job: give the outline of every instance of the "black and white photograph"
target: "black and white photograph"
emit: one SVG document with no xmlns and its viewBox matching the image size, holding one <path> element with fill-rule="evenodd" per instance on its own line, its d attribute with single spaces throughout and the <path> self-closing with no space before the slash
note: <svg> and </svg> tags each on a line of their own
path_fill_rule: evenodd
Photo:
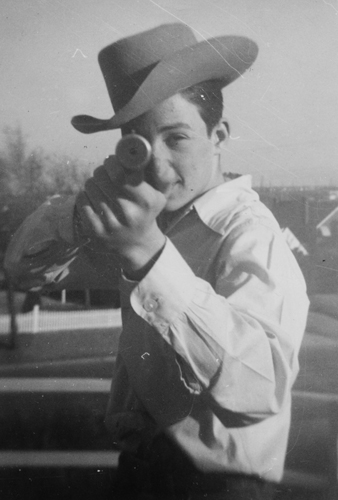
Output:
<svg viewBox="0 0 338 500">
<path fill-rule="evenodd" d="M 337 500 L 338 489 L 338 0 L 2 0 L 0 23 L 0 88 L 2 99 L 0 118 L 0 499 L 9 500 Z"/>
</svg>

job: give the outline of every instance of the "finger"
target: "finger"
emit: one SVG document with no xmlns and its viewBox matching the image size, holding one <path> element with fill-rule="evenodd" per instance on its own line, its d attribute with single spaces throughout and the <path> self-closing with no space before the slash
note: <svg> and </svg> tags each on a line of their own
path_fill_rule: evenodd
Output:
<svg viewBox="0 0 338 500">
<path fill-rule="evenodd" d="M 161 210 L 163 208 L 166 202 L 166 199 L 163 193 L 155 189 L 145 181 L 137 186 L 127 185 L 125 186 L 125 190 L 127 194 L 127 198 L 145 209 L 149 209 L 153 206 L 157 211 L 157 207 L 161 206 Z"/>
<path fill-rule="evenodd" d="M 93 210 L 91 206 L 87 205 L 82 207 L 82 220 L 83 220 L 88 233 L 97 237 L 104 237 L 106 234 L 106 230 L 105 225 L 100 216 Z"/>
<path fill-rule="evenodd" d="M 105 228 L 107 233 L 111 234 L 117 231 L 122 227 L 122 223 L 116 215 L 105 202 L 102 202 L 100 206 L 101 210 L 100 214 L 100 218 Z M 125 224 L 125 219 L 124 222 Z"/>
<path fill-rule="evenodd" d="M 113 204 L 116 196 L 116 189 L 112 189 L 107 183 L 106 175 L 103 171 L 99 176 L 93 177 L 87 180 L 85 184 L 85 192 L 87 196 L 95 210 L 99 209 L 98 208 L 98 203 L 101 201 L 105 201 Z"/>
<path fill-rule="evenodd" d="M 91 202 L 86 193 L 84 192 L 86 191 L 83 191 L 79 192 L 76 198 L 75 211 L 75 215 L 80 217 L 80 219 L 83 212 L 83 208 L 86 206 L 91 206 Z"/>
<path fill-rule="evenodd" d="M 103 213 L 102 208 L 102 204 L 105 204 L 109 209 L 112 215 L 119 223 L 124 224 L 126 221 L 125 215 L 121 205 L 121 197 L 118 197 L 116 193 L 114 193 L 114 196 L 110 193 L 103 192 L 102 188 L 92 181 L 86 183 L 86 193 L 89 199 L 94 212 L 103 220 L 102 217 Z"/>
<path fill-rule="evenodd" d="M 100 216 L 90 209 L 92 207 L 85 207 L 85 211 L 89 221 L 91 225 L 92 231 L 93 236 L 95 236 L 94 240 L 99 239 L 107 244 L 111 250 L 116 248 L 116 239 L 120 231 L 121 227 L 120 223 L 114 214 L 104 202 L 102 202 Z"/>
<path fill-rule="evenodd" d="M 93 232 L 97 232 L 101 233 L 102 229 L 104 225 L 99 223 L 100 219 L 99 212 L 103 212 L 98 202 L 96 205 L 96 209 L 86 192 L 80 192 L 77 197 L 76 206 L 77 215 L 80 219 L 82 226 L 87 234 Z"/>
</svg>

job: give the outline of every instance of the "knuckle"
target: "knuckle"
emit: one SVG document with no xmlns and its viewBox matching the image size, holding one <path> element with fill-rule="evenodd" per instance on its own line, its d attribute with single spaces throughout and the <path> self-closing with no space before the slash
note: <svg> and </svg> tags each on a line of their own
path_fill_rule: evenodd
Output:
<svg viewBox="0 0 338 500">
<path fill-rule="evenodd" d="M 153 203 L 152 199 L 149 197 L 144 197 L 142 201 L 142 206 L 145 210 L 149 210 L 148 211 L 152 209 Z"/>
</svg>

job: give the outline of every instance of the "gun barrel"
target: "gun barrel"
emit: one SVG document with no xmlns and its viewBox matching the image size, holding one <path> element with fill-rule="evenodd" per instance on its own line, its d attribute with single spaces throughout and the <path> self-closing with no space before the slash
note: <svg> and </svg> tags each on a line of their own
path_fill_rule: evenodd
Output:
<svg viewBox="0 0 338 500">
<path fill-rule="evenodd" d="M 132 133 L 127 135 L 123 136 L 118 143 L 116 149 L 116 155 L 122 165 L 126 170 L 133 171 L 143 169 L 147 165 L 150 160 L 152 152 L 150 143 L 142 136 L 137 134 Z"/>
</svg>

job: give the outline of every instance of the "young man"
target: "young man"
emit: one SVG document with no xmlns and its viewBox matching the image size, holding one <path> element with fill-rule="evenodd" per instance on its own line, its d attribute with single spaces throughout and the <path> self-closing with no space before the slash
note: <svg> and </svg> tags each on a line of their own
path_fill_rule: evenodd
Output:
<svg viewBox="0 0 338 500">
<path fill-rule="evenodd" d="M 123 325 L 106 422 L 122 451 L 115 488 L 116 498 L 195 499 L 199 498 L 246 499 L 271 498 L 274 484 L 282 478 L 290 420 L 291 388 L 298 371 L 297 356 L 305 326 L 308 303 L 303 278 L 274 218 L 251 188 L 250 177 L 224 178 L 219 161 L 222 146 L 228 135 L 228 126 L 222 120 L 222 88 L 240 76 L 254 62 L 258 49 L 252 41 L 241 37 L 222 37 L 198 43 L 189 28 L 179 23 L 160 27 L 115 43 L 100 52 L 99 61 L 116 114 L 111 119 L 101 120 L 86 116 L 74 117 L 73 126 L 85 133 L 121 128 L 123 134 L 134 132 L 149 140 L 152 151 L 151 160 L 145 168 L 136 172 L 125 171 L 116 157 L 110 157 L 97 169 L 76 198 L 58 199 L 46 204 L 29 217 L 14 237 L 8 250 L 6 266 L 13 279 L 27 288 L 39 289 L 43 286 L 63 287 L 95 283 L 95 287 L 119 284 Z"/>
</svg>

